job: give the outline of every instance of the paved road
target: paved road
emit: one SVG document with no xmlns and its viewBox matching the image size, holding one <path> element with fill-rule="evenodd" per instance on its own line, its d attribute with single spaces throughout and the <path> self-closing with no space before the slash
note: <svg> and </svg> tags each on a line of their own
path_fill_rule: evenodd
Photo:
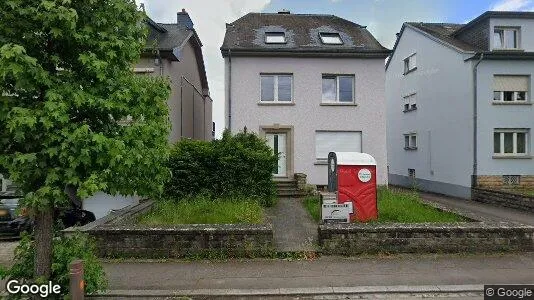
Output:
<svg viewBox="0 0 534 300">
<path fill-rule="evenodd" d="M 445 206 L 461 210 L 470 212 L 485 218 L 497 221 L 508 221 L 521 223 L 534 226 L 534 213 L 530 213 L 515 209 L 496 206 L 492 205 L 469 200 L 450 197 L 428 193 L 421 192 L 420 195 L 425 200 L 439 203 Z"/>
<path fill-rule="evenodd" d="M 513 283 L 534 283 L 534 253 L 524 254 L 486 255 L 403 255 L 388 257 L 351 258 L 333 257 L 324 257 L 311 261 L 253 260 L 217 262 L 196 261 L 192 262 L 144 263 L 106 263 L 105 267 L 110 283 L 110 290 L 167 290 L 200 289 L 244 289 L 309 288 L 330 287 L 419 285 L 449 285 Z"/>
<path fill-rule="evenodd" d="M 275 247 L 277 251 L 285 252 L 286 251 L 314 251 L 318 236 L 317 225 L 311 218 L 309 214 L 303 206 L 302 199 L 298 198 L 280 198 L 275 206 L 267 211 L 267 218 L 273 225 Z"/>
</svg>

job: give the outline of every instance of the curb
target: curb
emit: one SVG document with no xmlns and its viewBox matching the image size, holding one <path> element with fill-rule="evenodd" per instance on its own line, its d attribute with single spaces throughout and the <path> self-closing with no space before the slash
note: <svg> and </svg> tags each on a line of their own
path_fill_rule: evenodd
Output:
<svg viewBox="0 0 534 300">
<path fill-rule="evenodd" d="M 102 298 L 106 297 L 165 297 L 188 296 L 214 296 L 218 297 L 245 296 L 291 296 L 330 295 L 349 295 L 372 294 L 388 294 L 407 293 L 411 294 L 430 293 L 483 293 L 484 285 L 429 285 L 413 286 L 401 285 L 399 286 L 368 286 L 346 287 L 329 287 L 291 288 L 257 289 L 223 289 L 169 290 L 110 290 L 105 292 L 90 296 Z"/>
</svg>

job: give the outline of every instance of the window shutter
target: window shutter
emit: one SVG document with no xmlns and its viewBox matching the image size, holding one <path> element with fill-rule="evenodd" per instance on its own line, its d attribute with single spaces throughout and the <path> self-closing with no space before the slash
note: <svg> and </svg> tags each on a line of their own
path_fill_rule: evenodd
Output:
<svg viewBox="0 0 534 300">
<path fill-rule="evenodd" d="M 361 132 L 331 132 L 318 131 L 316 134 L 316 140 L 315 138 L 316 146 L 316 159 L 326 159 L 329 153 L 333 151 L 346 152 L 361 152 Z"/>
<path fill-rule="evenodd" d="M 509 76 L 499 75 L 494 77 L 494 91 L 528 91 L 528 86 L 529 76 Z"/>
</svg>

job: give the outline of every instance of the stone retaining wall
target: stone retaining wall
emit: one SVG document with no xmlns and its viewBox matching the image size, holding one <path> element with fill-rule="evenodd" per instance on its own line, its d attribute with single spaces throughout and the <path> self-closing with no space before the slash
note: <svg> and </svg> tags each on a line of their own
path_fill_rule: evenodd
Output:
<svg viewBox="0 0 534 300">
<path fill-rule="evenodd" d="M 69 228 L 63 231 L 67 234 L 77 231 L 85 232 L 95 238 L 99 257 L 116 258 L 172 258 L 195 257 L 201 258 L 218 257 L 259 257 L 272 255 L 274 246 L 273 239 L 273 230 L 271 224 L 218 224 L 208 225 L 200 224 L 165 226 L 149 226 L 137 224 L 136 217 L 150 209 L 152 201 L 146 201 L 126 208 L 82 227 L 74 228 Z"/>
<path fill-rule="evenodd" d="M 530 212 L 534 212 L 534 197 L 527 196 L 516 194 L 509 193 L 502 191 L 478 188 L 472 188 L 472 200 L 480 202 L 518 209 Z"/>
<path fill-rule="evenodd" d="M 444 224 L 427 223 L 421 224 L 363 224 L 359 223 L 345 224 L 325 224 L 319 226 L 319 243 L 322 249 L 322 253 L 328 255 L 355 255 L 367 253 L 403 253 L 480 252 L 513 251 L 534 251 L 534 227 L 508 223 L 464 222 L 460 223 Z"/>
</svg>

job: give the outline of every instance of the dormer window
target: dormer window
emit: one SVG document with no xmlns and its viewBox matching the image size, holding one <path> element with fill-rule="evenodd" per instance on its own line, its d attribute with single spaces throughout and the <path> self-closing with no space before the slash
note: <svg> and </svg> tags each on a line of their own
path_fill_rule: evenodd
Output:
<svg viewBox="0 0 534 300">
<path fill-rule="evenodd" d="M 322 43 L 325 44 L 338 45 L 343 44 L 343 42 L 339 34 L 337 33 L 320 33 L 320 38 Z"/>
<path fill-rule="evenodd" d="M 519 49 L 519 28 L 510 28 L 496 27 L 494 30 L 494 42 L 493 49 Z"/>
<path fill-rule="evenodd" d="M 284 32 L 267 32 L 265 35 L 265 43 L 270 44 L 282 44 L 286 43 L 285 34 Z"/>
</svg>

